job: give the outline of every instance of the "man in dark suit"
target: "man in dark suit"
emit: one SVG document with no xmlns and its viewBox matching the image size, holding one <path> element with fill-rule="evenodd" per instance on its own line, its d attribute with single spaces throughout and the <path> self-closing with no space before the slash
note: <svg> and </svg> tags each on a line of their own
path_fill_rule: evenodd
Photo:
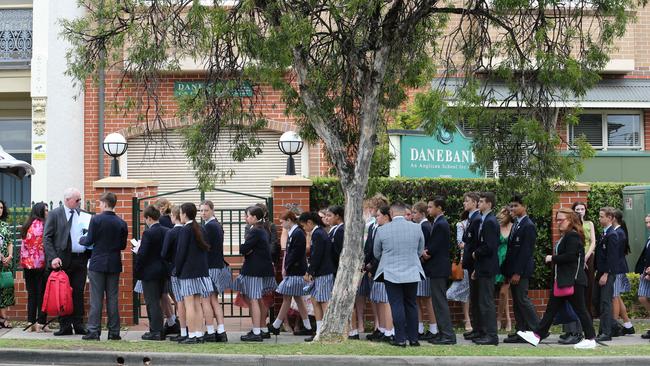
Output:
<svg viewBox="0 0 650 366">
<path fill-rule="evenodd" d="M 478 345 L 498 345 L 496 318 L 496 309 L 494 300 L 495 276 L 499 271 L 498 256 L 497 254 L 499 242 L 499 225 L 492 210 L 496 202 L 495 195 L 491 192 L 481 192 L 478 206 L 482 216 L 482 222 L 479 229 L 479 236 L 477 244 L 472 255 L 475 262 L 474 269 L 472 277 L 476 279 L 476 283 L 478 287 L 478 306 L 480 314 L 481 330 L 485 333 L 480 337 L 471 340 Z"/>
<path fill-rule="evenodd" d="M 88 276 L 90 281 L 90 310 L 88 320 L 88 333 L 81 338 L 85 340 L 99 340 L 101 332 L 101 319 L 104 294 L 106 295 L 108 326 L 109 330 L 108 340 L 120 340 L 120 325 L 118 309 L 118 297 L 119 277 L 122 270 L 121 251 L 125 249 L 128 232 L 127 223 L 116 215 L 114 210 L 117 200 L 116 195 L 111 192 L 106 192 L 100 198 L 99 208 L 103 211 L 91 219 L 87 236 L 81 237 L 80 244 L 93 247 L 90 259 Z"/>
<path fill-rule="evenodd" d="M 82 198 L 78 189 L 69 188 L 64 191 L 64 200 L 63 205 L 52 210 L 49 214 L 44 229 L 43 244 L 49 271 L 63 269 L 69 278 L 73 296 L 73 315 L 59 317 L 60 329 L 53 335 L 57 336 L 74 334 L 86 335 L 88 330 L 83 326 L 84 304 L 84 290 L 87 273 L 87 265 L 89 254 L 87 248 L 78 243 L 82 235 L 79 229 L 79 206 Z"/>
<path fill-rule="evenodd" d="M 599 214 L 599 222 L 604 229 L 604 233 L 596 246 L 595 255 L 595 265 L 596 271 L 595 282 L 592 297 L 592 301 L 594 308 L 600 310 L 600 327 L 599 334 L 595 341 L 602 342 L 611 340 L 611 335 L 612 327 L 614 322 L 612 312 L 612 303 L 614 282 L 617 274 L 625 271 L 621 267 L 621 248 L 624 244 L 612 224 L 614 223 L 614 209 L 611 207 L 605 207 L 600 209 Z"/>
<path fill-rule="evenodd" d="M 478 237 L 478 232 L 481 222 L 481 215 L 478 207 L 479 195 L 475 192 L 468 192 L 464 194 L 463 201 L 464 210 L 468 212 L 468 224 L 463 234 L 463 254 L 462 265 L 471 275 L 474 269 L 474 260 L 472 256 Z M 470 277 L 469 281 L 470 293 L 470 309 L 471 323 L 473 328 L 472 331 L 463 333 L 464 338 L 468 340 L 482 336 L 479 308 L 478 310 L 478 287 L 475 279 Z"/>
<path fill-rule="evenodd" d="M 428 203 L 428 212 L 429 216 L 434 218 L 431 234 L 425 248 L 425 253 L 423 257 L 426 259 L 424 266 L 425 274 L 430 278 L 431 294 L 432 303 L 438 326 L 438 336 L 429 340 L 430 343 L 440 345 L 447 345 L 456 344 L 456 336 L 452 324 L 446 294 L 448 279 L 451 273 L 451 263 L 449 257 L 449 251 L 453 244 L 451 240 L 450 228 L 444 213 L 446 205 L 444 198 L 438 197 Z"/>
<path fill-rule="evenodd" d="M 160 211 L 151 204 L 144 211 L 145 223 L 149 226 L 143 233 L 140 246 L 137 252 L 134 273 L 137 279 L 142 280 L 142 288 L 146 304 L 147 314 L 149 321 L 149 331 L 142 335 L 142 340 L 163 340 L 163 316 L 160 302 L 167 277 L 167 266 L 161 255 L 164 238 L 169 228 L 163 226 L 159 224 Z"/>
<path fill-rule="evenodd" d="M 539 319 L 533 305 L 528 296 L 529 280 L 534 270 L 533 250 L 536 243 L 536 227 L 527 214 L 527 207 L 524 203 L 521 195 L 515 194 L 510 201 L 510 209 L 515 220 L 509 236 L 506 257 L 502 266 L 502 272 L 509 282 L 513 300 L 513 309 L 515 317 L 516 325 L 514 334 L 510 334 L 503 342 L 508 343 L 520 343 L 525 342 L 515 331 L 530 331 L 538 328 Z"/>
</svg>

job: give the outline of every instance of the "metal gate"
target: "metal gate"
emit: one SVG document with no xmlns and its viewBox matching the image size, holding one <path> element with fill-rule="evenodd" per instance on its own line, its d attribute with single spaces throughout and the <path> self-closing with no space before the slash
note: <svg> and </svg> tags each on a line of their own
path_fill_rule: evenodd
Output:
<svg viewBox="0 0 650 366">
<path fill-rule="evenodd" d="M 215 207 L 215 215 L 223 227 L 224 231 L 224 256 L 227 262 L 228 258 L 241 257 L 238 251 L 240 243 L 244 241 L 244 232 L 246 224 L 245 219 L 245 208 L 235 209 L 219 209 Z M 133 237 L 139 240 L 144 227 L 144 223 L 141 219 L 141 213 L 144 208 L 148 206 L 150 201 L 156 199 L 180 193 L 196 191 L 197 195 L 198 201 L 193 203 L 197 204 L 206 199 L 206 192 L 202 191 L 197 188 L 191 188 L 140 198 L 132 197 L 132 213 Z M 222 296 L 222 306 L 224 317 L 230 318 L 249 317 L 248 310 L 234 306 L 235 294 L 231 289 L 220 296 Z M 268 214 L 269 218 L 273 218 L 273 201 L 272 197 L 266 197 L 240 192 L 218 189 L 214 189 L 210 192 L 218 192 L 249 197 L 260 201 L 264 201 L 268 209 Z M 134 323 L 138 325 L 141 312 L 141 303 L 139 294 L 133 291 Z M 234 264 L 229 261 L 234 276 L 237 276 L 241 268 L 240 264 Z M 132 282 L 134 288 L 137 281 L 133 275 Z M 133 268 L 135 268 L 135 256 L 133 256 Z"/>
</svg>

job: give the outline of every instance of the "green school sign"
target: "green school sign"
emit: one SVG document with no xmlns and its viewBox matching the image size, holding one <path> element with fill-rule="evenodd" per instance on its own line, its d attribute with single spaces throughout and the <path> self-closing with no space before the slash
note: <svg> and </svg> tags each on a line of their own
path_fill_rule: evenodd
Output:
<svg viewBox="0 0 650 366">
<path fill-rule="evenodd" d="M 228 87 L 230 96 L 243 97 L 253 97 L 253 88 L 249 82 L 244 82 L 236 87 L 229 87 L 226 82 L 219 82 L 214 84 L 214 90 L 218 93 L 223 93 Z M 190 95 L 195 95 L 197 92 L 205 87 L 205 82 L 201 81 L 176 81 L 174 84 L 174 96 L 178 97 Z"/>
<path fill-rule="evenodd" d="M 470 170 L 470 166 L 475 162 L 475 157 L 471 147 L 471 140 L 462 135 L 459 131 L 451 133 L 441 129 L 432 136 L 421 134 L 403 134 L 399 136 L 399 171 L 396 175 L 418 178 L 422 177 L 465 178 L 481 178 L 485 175 Z M 391 136 L 394 143 L 397 136 Z"/>
</svg>

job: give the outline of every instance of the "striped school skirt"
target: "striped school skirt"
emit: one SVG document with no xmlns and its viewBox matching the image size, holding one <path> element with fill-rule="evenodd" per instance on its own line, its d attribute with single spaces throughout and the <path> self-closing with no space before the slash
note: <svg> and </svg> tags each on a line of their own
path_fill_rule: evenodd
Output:
<svg viewBox="0 0 650 366">
<path fill-rule="evenodd" d="M 233 283 L 233 289 L 238 291 L 250 299 L 261 299 L 266 294 L 273 291 L 278 287 L 275 279 L 273 276 L 263 277 L 248 276 L 244 275 L 239 275 Z"/>
<path fill-rule="evenodd" d="M 287 276 L 281 282 L 276 290 L 277 293 L 288 296 L 303 296 L 307 294 L 303 289 L 310 284 L 304 280 L 303 276 Z"/>
<path fill-rule="evenodd" d="M 639 282 L 638 295 L 640 297 L 645 297 L 650 298 L 650 280 L 646 280 L 645 278 L 641 277 Z"/>
<path fill-rule="evenodd" d="M 427 277 L 419 282 L 418 281 L 417 290 L 417 297 L 431 297 L 431 290 L 430 279 Z"/>
<path fill-rule="evenodd" d="M 318 302 L 326 302 L 330 301 L 334 284 L 334 274 L 327 274 L 329 275 L 319 276 L 314 278 L 314 282 L 310 292 L 311 297 L 315 299 Z"/>
<path fill-rule="evenodd" d="M 388 303 L 388 298 L 386 290 L 385 285 L 383 282 L 375 281 L 373 281 L 372 288 L 369 296 L 370 300 L 374 303 Z"/>
<path fill-rule="evenodd" d="M 372 287 L 373 281 L 365 272 L 360 282 L 357 292 L 357 296 L 369 297 Z"/>
<path fill-rule="evenodd" d="M 170 284 L 174 298 L 177 301 L 182 301 L 183 299 L 180 295 L 180 286 L 179 279 L 175 276 L 171 276 L 170 279 Z"/>
<path fill-rule="evenodd" d="M 232 288 L 232 276 L 231 272 L 230 267 L 226 266 L 222 268 L 209 268 L 209 275 L 212 281 L 214 287 L 214 291 L 220 294 L 222 294 L 228 289 Z"/>
<path fill-rule="evenodd" d="M 202 297 L 209 297 L 213 291 L 213 286 L 210 277 L 191 278 L 186 279 L 178 278 L 178 293 L 179 299 L 176 300 L 181 300 L 188 296 L 196 295 L 200 295 Z"/>
<path fill-rule="evenodd" d="M 142 281 L 138 280 L 133 290 L 135 292 L 141 294 L 143 294 Z M 163 294 L 172 292 L 171 291 L 171 286 L 170 281 L 166 281 L 164 285 L 163 284 L 162 292 Z"/>
<path fill-rule="evenodd" d="M 618 297 L 623 293 L 629 292 L 631 289 L 631 285 L 625 273 L 621 273 L 623 274 L 617 274 L 614 282 L 613 291 L 613 297 Z"/>
</svg>

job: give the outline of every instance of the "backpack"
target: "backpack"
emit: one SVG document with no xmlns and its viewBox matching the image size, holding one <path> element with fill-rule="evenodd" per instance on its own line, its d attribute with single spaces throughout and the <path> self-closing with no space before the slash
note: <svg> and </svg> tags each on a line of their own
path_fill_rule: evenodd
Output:
<svg viewBox="0 0 650 366">
<path fill-rule="evenodd" d="M 62 316 L 71 315 L 73 312 L 73 308 L 72 289 L 67 275 L 64 271 L 61 270 L 57 271 L 52 271 L 47 280 L 43 301 L 42 310 L 45 313 L 51 316 Z"/>
</svg>

